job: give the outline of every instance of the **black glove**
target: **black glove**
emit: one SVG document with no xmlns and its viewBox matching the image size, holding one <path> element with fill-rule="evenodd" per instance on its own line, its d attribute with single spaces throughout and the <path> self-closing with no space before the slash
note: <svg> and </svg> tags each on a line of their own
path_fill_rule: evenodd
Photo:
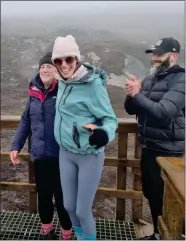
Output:
<svg viewBox="0 0 186 241">
<path fill-rule="evenodd" d="M 98 149 L 104 146 L 108 143 L 109 140 L 108 135 L 103 129 L 102 129 L 97 128 L 93 130 L 91 136 L 89 138 L 89 144 L 93 146 L 94 144 L 96 147 L 96 149 Z"/>
</svg>

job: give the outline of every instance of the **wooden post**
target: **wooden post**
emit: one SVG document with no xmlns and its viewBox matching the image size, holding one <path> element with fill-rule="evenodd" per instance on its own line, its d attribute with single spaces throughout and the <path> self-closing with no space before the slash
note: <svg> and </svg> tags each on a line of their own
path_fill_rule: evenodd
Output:
<svg viewBox="0 0 186 241">
<path fill-rule="evenodd" d="M 118 132 L 118 157 L 121 158 L 125 158 L 127 157 L 128 137 L 128 133 L 124 133 Z M 126 189 L 126 167 L 118 167 L 117 170 L 117 189 Z M 117 198 L 116 203 L 116 219 L 120 220 L 124 220 L 125 218 L 125 199 L 123 199 Z"/>
<path fill-rule="evenodd" d="M 183 228 L 185 216 L 185 158 L 167 157 L 158 157 L 157 162 L 161 169 L 161 175 L 163 179 L 164 183 L 163 207 L 163 215 L 158 217 L 158 227 L 160 234 L 161 239 L 164 240 L 170 239 L 173 240 L 183 240 L 182 234 L 184 230 Z"/>
<path fill-rule="evenodd" d="M 30 212 L 37 213 L 37 192 L 30 192 L 29 208 Z M 34 164 L 32 160 L 30 159 L 28 163 L 29 180 L 29 183 L 34 184 L 35 182 L 34 168 Z M 29 135 L 28 142 L 28 151 L 30 154 L 30 137 Z"/>
<path fill-rule="evenodd" d="M 138 222 L 141 217 L 142 219 L 142 214 L 143 198 L 140 200 L 132 200 L 132 218 L 134 222 Z M 133 186 L 134 190 L 138 191 L 142 191 L 141 178 L 141 172 L 140 168 L 136 167 L 137 168 L 133 168 L 134 180 Z M 138 143 L 137 139 L 137 135 L 136 133 L 135 140 L 135 158 L 140 158 L 141 156 L 141 149 Z"/>
</svg>

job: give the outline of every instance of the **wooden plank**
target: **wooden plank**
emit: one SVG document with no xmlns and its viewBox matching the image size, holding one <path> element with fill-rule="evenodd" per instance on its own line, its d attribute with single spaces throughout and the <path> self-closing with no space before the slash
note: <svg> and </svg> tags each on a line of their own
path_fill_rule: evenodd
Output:
<svg viewBox="0 0 186 241">
<path fill-rule="evenodd" d="M 140 160 L 135 158 L 123 158 L 111 157 L 107 157 L 106 156 L 104 165 L 107 166 L 111 166 L 115 167 L 119 166 L 124 167 L 139 167 L 140 165 Z M 29 153 L 23 152 L 21 153 L 19 153 L 19 155 L 20 161 L 25 162 L 29 162 L 30 160 L 30 158 Z M 10 152 L 2 152 L 1 155 L 1 159 L 0 161 L 3 162 L 10 161 Z"/>
<path fill-rule="evenodd" d="M 184 183 L 185 175 L 185 165 L 184 158 L 162 157 L 157 157 L 157 161 L 161 169 L 161 175 L 164 181 L 164 187 L 163 208 L 163 212 L 162 217 L 159 217 L 158 222 L 161 237 L 164 239 L 181 240 L 182 238 L 183 227 L 185 216 L 185 181 Z"/>
<path fill-rule="evenodd" d="M 105 160 L 105 164 L 104 164 L 105 166 L 126 167 L 140 167 L 140 159 L 132 158 L 124 158 L 110 157 L 106 157 Z"/>
<path fill-rule="evenodd" d="M 170 181 L 165 177 L 163 177 L 164 181 L 164 189 L 163 206 L 163 210 L 162 219 L 163 223 L 161 224 L 162 226 L 161 233 L 160 231 L 161 236 L 165 236 L 165 228 L 163 228 L 163 224 L 166 227 L 170 234 L 173 240 L 180 240 L 183 230 L 183 222 L 185 218 L 185 201 L 183 201 Z"/>
<path fill-rule="evenodd" d="M 133 200 L 132 203 L 132 218 L 134 222 L 138 222 L 139 219 L 142 218 L 142 214 L 143 200 L 143 195 L 140 200 Z M 134 175 L 134 180 L 133 187 L 135 191 L 141 191 L 142 193 L 142 190 L 141 177 L 137 175 Z"/>
<path fill-rule="evenodd" d="M 118 157 L 121 158 L 127 158 L 128 140 L 128 133 L 118 133 Z M 126 167 L 118 167 L 117 170 L 117 184 L 116 182 L 117 189 L 120 189 L 125 190 L 126 188 Z M 118 198 L 116 201 L 116 219 L 121 220 L 125 220 L 125 200 L 121 199 Z"/>
<path fill-rule="evenodd" d="M 130 123 L 135 124 L 137 124 L 137 122 L 136 118 L 118 118 L 119 123 L 121 123 L 123 125 Z"/>
<path fill-rule="evenodd" d="M 144 221 L 144 220 L 139 219 L 139 222 L 134 224 L 136 232 L 138 238 L 143 238 L 141 237 L 152 235 L 154 230 L 153 225 Z"/>
<path fill-rule="evenodd" d="M 1 121 L 0 119 L 1 125 L 1 129 L 16 129 L 18 127 L 21 117 L 19 116 L 1 116 Z"/>
<path fill-rule="evenodd" d="M 135 124 L 133 123 L 120 123 L 116 132 L 119 133 L 136 133 L 138 129 L 136 122 Z"/>
<path fill-rule="evenodd" d="M 135 191 L 131 189 L 121 190 L 113 188 L 103 188 L 99 187 L 97 191 L 97 195 L 103 195 L 109 197 L 118 197 L 123 199 L 128 198 L 136 199 L 140 199 L 142 195 L 142 192 Z M 14 191 L 21 191 L 23 192 L 28 191 L 32 193 L 36 192 L 36 189 L 35 184 L 28 183 L 22 182 L 0 182 L 0 184 L 1 190 Z"/>
<path fill-rule="evenodd" d="M 158 219 L 158 228 L 161 235 L 161 240 L 174 240 L 169 231 L 167 227 L 162 218 L 162 216 L 159 216 Z"/>
<path fill-rule="evenodd" d="M 133 189 L 126 189 L 126 190 L 111 188 L 98 188 L 97 192 L 98 196 L 99 194 L 102 195 L 109 197 L 114 197 L 122 199 L 130 198 L 131 199 L 141 199 L 142 195 L 143 195 L 142 192 L 138 191 L 134 191 Z"/>
<path fill-rule="evenodd" d="M 29 162 L 30 161 L 30 157 L 29 153 L 25 152 L 21 152 L 23 153 L 19 153 L 19 158 L 21 162 Z M 1 163 L 4 162 L 10 161 L 10 152 L 2 152 L 1 155 L 1 160 L 0 161 Z"/>
<path fill-rule="evenodd" d="M 1 115 L 1 120 L 0 120 L 1 122 L 14 121 L 20 121 L 21 117 L 20 115 Z M 137 122 L 135 118 L 118 118 L 118 122 L 123 124 L 124 125 L 129 123 L 136 124 L 137 124 Z"/>
<path fill-rule="evenodd" d="M 157 159 L 157 163 L 158 163 L 164 174 L 170 182 L 179 196 L 181 197 L 184 202 L 185 199 L 185 181 L 184 183 L 185 175 L 185 162 L 184 158 L 162 157 L 158 157 Z"/>
<path fill-rule="evenodd" d="M 0 188 L 1 190 L 14 191 L 19 191 L 24 192 L 28 191 L 30 192 L 34 192 L 36 191 L 35 184 L 33 184 L 22 182 L 0 182 Z"/>
<path fill-rule="evenodd" d="M 131 133 L 136 133 L 137 129 L 137 121 L 133 118 L 118 118 L 118 122 L 119 122 L 118 128 L 116 132 Z M 1 118 L 0 123 L 1 121 L 1 128 L 4 129 L 16 129 L 18 126 L 21 119 L 21 116 L 6 116 L 2 115 Z"/>
<path fill-rule="evenodd" d="M 132 168 L 132 172 L 133 174 L 138 176 L 141 177 L 141 169 L 139 168 L 134 168 L 136 167 Z"/>
<path fill-rule="evenodd" d="M 174 199 L 176 201 L 172 203 L 173 205 L 177 203 L 180 209 L 180 213 L 184 213 L 185 211 L 185 200 L 182 199 L 180 195 L 179 195 L 177 191 L 172 184 L 167 178 L 164 172 L 162 170 L 161 172 L 161 176 L 164 182 L 164 196 L 163 194 L 164 198 L 163 201 L 165 205 L 164 206 L 165 209 L 169 208 L 171 212 L 176 210 L 172 207 L 168 207 L 167 203 L 166 203 L 167 201 L 170 205 L 169 201 L 171 201 L 171 203 Z M 167 196 L 168 193 L 169 199 Z M 168 211 L 167 215 L 169 213 Z M 170 196 L 171 194 L 171 198 Z"/>
<path fill-rule="evenodd" d="M 142 210 L 143 204 L 143 200 L 141 197 L 141 200 L 133 200 L 132 203 L 132 218 L 134 222 L 138 222 L 139 219 L 142 218 Z M 134 190 L 138 191 L 142 191 L 141 175 L 138 174 L 141 172 L 139 167 L 133 167 L 132 170 L 133 174 L 134 172 L 133 186 Z M 137 135 L 136 133 L 135 140 L 135 158 L 140 158 L 141 156 L 141 149 L 138 143 L 137 139 Z"/>
<path fill-rule="evenodd" d="M 142 231 L 144 235 L 145 236 L 149 236 L 153 234 L 154 230 L 153 225 L 145 221 L 146 220 L 139 219 L 139 224 L 141 225 Z"/>
<path fill-rule="evenodd" d="M 137 131 L 137 122 L 135 118 L 120 118 L 118 119 L 119 123 L 117 131 L 119 133 L 136 133 Z"/>
<path fill-rule="evenodd" d="M 135 223 L 134 226 L 135 226 L 135 230 L 137 235 L 137 238 L 141 238 L 145 236 L 143 232 L 142 225 L 138 223 Z"/>
</svg>

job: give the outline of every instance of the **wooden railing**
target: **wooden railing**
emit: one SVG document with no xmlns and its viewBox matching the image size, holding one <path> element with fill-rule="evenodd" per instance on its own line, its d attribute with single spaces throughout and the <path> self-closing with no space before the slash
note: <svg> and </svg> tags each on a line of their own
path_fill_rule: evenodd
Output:
<svg viewBox="0 0 186 241">
<path fill-rule="evenodd" d="M 137 143 L 137 122 L 133 119 L 119 119 L 119 126 L 117 131 L 118 135 L 118 150 L 117 157 L 105 157 L 105 166 L 117 167 L 117 177 L 116 188 L 105 188 L 101 187 L 97 189 L 97 194 L 101 194 L 107 197 L 113 197 L 117 199 L 116 206 L 116 218 L 121 220 L 125 220 L 125 199 L 132 199 L 132 220 L 135 221 L 142 217 L 142 200 L 143 196 L 142 192 L 140 170 L 140 149 Z M 37 197 L 34 180 L 34 173 L 33 162 L 30 158 L 29 153 L 20 153 L 20 159 L 25 162 L 28 162 L 29 170 L 29 183 L 17 182 L 7 182 L 1 181 L 0 186 L 1 190 L 18 191 L 30 191 L 30 212 L 37 212 Z M 1 129 L 16 129 L 20 121 L 20 116 L 1 116 Z M 128 133 L 134 133 L 135 139 L 135 143 L 134 147 L 135 149 L 133 158 L 128 158 Z M 126 189 L 127 171 L 126 172 L 127 167 L 131 167 L 133 174 L 133 189 Z M 9 152 L 1 152 L 1 162 L 10 161 Z"/>
</svg>

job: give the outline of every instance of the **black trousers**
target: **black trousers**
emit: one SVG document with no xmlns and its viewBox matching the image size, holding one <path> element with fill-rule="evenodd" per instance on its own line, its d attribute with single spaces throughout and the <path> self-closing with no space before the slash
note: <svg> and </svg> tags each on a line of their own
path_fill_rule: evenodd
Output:
<svg viewBox="0 0 186 241">
<path fill-rule="evenodd" d="M 157 157 L 162 156 L 166 157 L 167 156 L 171 156 L 168 154 L 146 149 L 142 149 L 141 162 L 142 183 L 142 187 L 144 196 L 148 199 L 152 217 L 154 229 L 154 232 L 159 233 L 158 228 L 158 216 L 162 215 L 163 202 L 164 184 L 163 180 L 161 176 L 161 170 L 156 160 Z M 181 158 L 181 155 L 170 155 L 173 156 L 180 156 Z"/>
<path fill-rule="evenodd" d="M 38 209 L 41 221 L 44 224 L 48 224 L 52 222 L 53 218 L 54 210 L 54 206 L 52 201 L 54 195 L 59 220 L 63 229 L 67 230 L 71 229 L 72 225 L 68 214 L 63 204 L 63 197 L 60 179 L 59 164 L 59 159 L 43 159 L 38 160 L 34 161 L 36 187 L 38 195 Z"/>
</svg>

